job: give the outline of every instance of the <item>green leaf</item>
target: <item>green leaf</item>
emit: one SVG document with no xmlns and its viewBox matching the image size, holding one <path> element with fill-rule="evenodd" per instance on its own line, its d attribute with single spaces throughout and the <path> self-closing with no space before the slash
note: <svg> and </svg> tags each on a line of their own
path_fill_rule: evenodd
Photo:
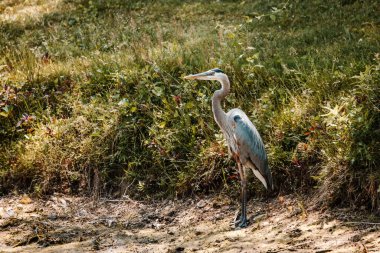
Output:
<svg viewBox="0 0 380 253">
<path fill-rule="evenodd" d="M 9 113 L 5 112 L 0 112 L 0 116 L 7 117 L 9 116 Z"/>
<path fill-rule="evenodd" d="M 13 106 L 11 105 L 7 105 L 3 107 L 2 110 L 8 113 L 8 114 L 13 110 Z"/>
<path fill-rule="evenodd" d="M 159 124 L 159 128 L 165 128 L 166 124 L 166 122 L 162 122 Z"/>
<path fill-rule="evenodd" d="M 190 102 L 186 103 L 185 107 L 186 109 L 190 109 L 194 107 L 194 103 L 193 102 Z"/>
</svg>

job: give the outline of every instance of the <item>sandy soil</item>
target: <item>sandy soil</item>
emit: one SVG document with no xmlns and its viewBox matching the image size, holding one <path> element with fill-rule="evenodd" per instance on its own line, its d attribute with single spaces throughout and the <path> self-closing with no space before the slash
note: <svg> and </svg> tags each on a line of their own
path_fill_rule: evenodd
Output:
<svg viewBox="0 0 380 253">
<path fill-rule="evenodd" d="M 246 229 L 234 229 L 230 224 L 234 217 L 238 206 L 227 198 L 219 196 L 200 199 L 191 199 L 184 201 L 167 201 L 156 203 L 137 202 L 128 198 L 117 200 L 101 200 L 94 202 L 89 199 L 55 195 L 44 201 L 32 199 L 27 196 L 0 198 L 0 252 L 170 252 L 313 252 L 317 253 L 330 252 L 380 252 L 380 225 L 363 214 L 349 212 L 343 209 L 326 212 L 306 211 L 304 202 L 291 196 L 284 196 L 265 202 L 255 199 L 249 201 L 249 215 L 251 224 Z"/>
</svg>

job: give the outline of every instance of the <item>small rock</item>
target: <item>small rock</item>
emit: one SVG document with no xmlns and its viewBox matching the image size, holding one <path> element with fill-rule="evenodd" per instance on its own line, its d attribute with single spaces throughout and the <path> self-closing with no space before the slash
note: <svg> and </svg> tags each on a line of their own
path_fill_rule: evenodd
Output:
<svg viewBox="0 0 380 253">
<path fill-rule="evenodd" d="M 197 204 L 197 206 L 198 208 L 202 208 L 206 206 L 207 205 L 206 201 L 202 200 L 200 200 Z"/>
<path fill-rule="evenodd" d="M 88 214 L 88 212 L 84 209 L 82 209 L 78 211 L 78 216 L 87 216 Z"/>
<path fill-rule="evenodd" d="M 164 218 L 163 216 L 163 220 L 167 222 L 172 222 L 174 219 L 174 217 L 165 216 Z"/>
<path fill-rule="evenodd" d="M 149 224 L 151 221 L 150 219 L 146 217 L 142 217 L 141 219 L 141 223 Z"/>
<path fill-rule="evenodd" d="M 28 205 L 24 207 L 24 212 L 27 213 L 31 213 L 36 211 L 36 206 L 32 204 Z"/>
<path fill-rule="evenodd" d="M 183 247 L 177 247 L 175 250 L 175 252 L 182 252 L 186 249 Z"/>
<path fill-rule="evenodd" d="M 163 209 L 162 214 L 164 216 L 174 216 L 176 212 L 174 208 L 171 206 L 167 206 Z"/>
<path fill-rule="evenodd" d="M 56 220 L 58 218 L 57 214 L 53 213 L 49 213 L 51 214 L 48 214 L 47 218 L 50 220 Z"/>
<path fill-rule="evenodd" d="M 258 222 L 262 220 L 268 216 L 265 214 L 260 214 L 256 216 L 253 218 L 254 223 L 255 222 Z"/>
<path fill-rule="evenodd" d="M 302 235 L 302 230 L 301 230 L 297 228 L 298 229 L 295 229 L 291 231 L 287 234 L 289 234 L 289 237 L 293 238 L 298 237 Z"/>
<path fill-rule="evenodd" d="M 60 198 L 59 201 L 60 201 L 60 205 L 65 209 L 67 209 L 68 205 L 66 200 L 62 198 Z"/>
<path fill-rule="evenodd" d="M 159 230 L 165 225 L 160 223 L 159 223 L 157 219 L 153 224 L 152 222 L 152 226 L 151 224 L 152 228 L 153 228 L 157 230 Z"/>
<path fill-rule="evenodd" d="M 287 217 L 291 217 L 301 214 L 302 212 L 301 208 L 297 208 L 299 207 L 295 208 L 294 211 L 293 209 L 290 215 Z"/>
<path fill-rule="evenodd" d="M 152 220 L 154 220 L 158 218 L 158 215 L 156 214 L 151 213 L 151 214 L 146 215 L 145 219 L 146 218 Z"/>
<path fill-rule="evenodd" d="M 172 210 L 167 213 L 163 215 L 167 216 L 171 216 L 170 217 L 174 216 L 176 212 L 173 210 Z"/>
<path fill-rule="evenodd" d="M 231 236 L 225 238 L 225 239 L 231 242 L 234 242 L 238 240 L 240 238 L 234 237 L 229 237 Z"/>
<path fill-rule="evenodd" d="M 106 222 L 108 227 L 112 227 L 112 226 L 116 225 L 116 220 L 114 219 L 107 219 Z"/>
<path fill-rule="evenodd" d="M 221 205 L 217 202 L 213 202 L 212 207 L 216 209 L 221 207 Z"/>
<path fill-rule="evenodd" d="M 196 232 L 195 230 L 195 235 L 198 236 L 202 234 L 203 232 L 198 230 Z"/>
<path fill-rule="evenodd" d="M 95 238 L 92 242 L 92 249 L 95 250 L 100 250 L 100 238 Z"/>
<path fill-rule="evenodd" d="M 215 215 L 215 220 L 222 220 L 223 219 L 223 215 L 222 215 L 218 213 L 218 214 Z"/>
<path fill-rule="evenodd" d="M 354 235 L 350 240 L 353 242 L 357 242 L 361 240 L 361 236 L 359 235 Z"/>
<path fill-rule="evenodd" d="M 13 208 L 8 208 L 5 213 L 4 215 L 3 213 L 3 218 L 12 218 L 16 216 L 16 213 Z"/>
</svg>

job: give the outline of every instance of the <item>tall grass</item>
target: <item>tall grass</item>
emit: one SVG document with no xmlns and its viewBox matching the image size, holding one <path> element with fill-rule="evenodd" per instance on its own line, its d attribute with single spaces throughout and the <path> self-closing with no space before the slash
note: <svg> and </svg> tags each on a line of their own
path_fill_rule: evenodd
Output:
<svg viewBox="0 0 380 253">
<path fill-rule="evenodd" d="M 0 189 L 4 193 L 14 190 L 32 191 L 36 194 L 46 194 L 58 191 L 73 193 L 131 195 L 136 197 L 181 196 L 194 192 L 206 192 L 223 189 L 234 194 L 237 175 L 233 164 L 228 159 L 225 144 L 212 117 L 210 101 L 213 92 L 220 84 L 191 82 L 181 79 L 183 75 L 215 67 L 223 68 L 232 81 L 232 93 L 225 102 L 225 108 L 239 107 L 246 111 L 261 133 L 267 149 L 277 191 L 282 192 L 299 191 L 315 193 L 315 200 L 324 204 L 364 205 L 374 209 L 377 204 L 380 178 L 379 163 L 379 103 L 380 33 L 377 1 L 360 2 L 322 1 L 305 2 L 257 1 L 230 2 L 226 1 L 132 1 L 39 0 L 32 5 L 37 15 L 27 17 L 19 10 L 29 8 L 25 3 L 14 0 L 0 6 L 0 32 L 3 38 L 0 42 L 0 78 L 2 86 L 0 93 L 0 139 Z M 261 188 L 253 182 L 252 193 Z M 18 18 L 10 19 L 5 13 L 13 14 Z M 49 9 L 40 6 L 55 6 Z"/>
</svg>

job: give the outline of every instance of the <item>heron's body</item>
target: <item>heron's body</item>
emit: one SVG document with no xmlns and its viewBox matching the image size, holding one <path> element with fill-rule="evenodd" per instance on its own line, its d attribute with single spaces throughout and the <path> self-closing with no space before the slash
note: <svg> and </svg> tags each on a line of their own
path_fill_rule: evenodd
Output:
<svg viewBox="0 0 380 253">
<path fill-rule="evenodd" d="M 220 69 L 214 69 L 206 72 L 185 77 L 187 79 L 210 80 L 217 80 L 222 84 L 222 88 L 214 93 L 212 100 L 212 108 L 215 120 L 221 129 L 227 142 L 230 156 L 237 162 L 242 186 L 242 207 L 240 219 L 235 222 L 240 227 L 244 227 L 247 225 L 246 206 L 247 199 L 246 194 L 247 170 L 251 169 L 255 175 L 263 184 L 265 188 L 273 189 L 273 182 L 270 170 L 269 170 L 267 158 L 263 142 L 257 130 L 253 124 L 242 110 L 236 108 L 231 110 L 227 113 L 224 112 L 221 106 L 221 101 L 229 94 L 230 88 L 230 83 L 228 78 Z"/>
<path fill-rule="evenodd" d="M 231 124 L 235 124 L 234 133 L 233 138 L 232 145 L 229 144 L 230 149 L 232 154 L 240 160 L 235 162 L 241 162 L 243 168 L 250 168 L 258 179 L 262 182 L 264 186 L 268 189 L 268 183 L 271 188 L 273 184 L 271 174 L 266 175 L 268 174 L 265 172 L 269 170 L 268 166 L 267 157 L 265 150 L 264 145 L 260 136 L 256 128 L 243 111 L 236 108 L 231 110 L 226 114 Z"/>
</svg>

